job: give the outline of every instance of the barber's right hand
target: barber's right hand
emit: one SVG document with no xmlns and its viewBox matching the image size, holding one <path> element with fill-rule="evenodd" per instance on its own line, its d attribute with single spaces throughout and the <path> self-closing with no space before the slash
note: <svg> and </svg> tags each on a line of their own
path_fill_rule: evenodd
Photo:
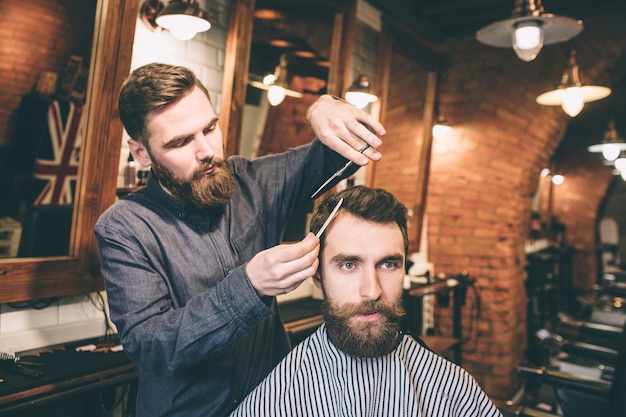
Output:
<svg viewBox="0 0 626 417">
<path fill-rule="evenodd" d="M 302 241 L 292 244 L 282 244 L 260 252 L 248 262 L 245 269 L 251 283 L 260 296 L 275 296 L 295 290 L 303 281 L 316 273 L 318 265 L 318 256 L 320 248 L 320 241 L 313 233 L 309 233 Z"/>
</svg>

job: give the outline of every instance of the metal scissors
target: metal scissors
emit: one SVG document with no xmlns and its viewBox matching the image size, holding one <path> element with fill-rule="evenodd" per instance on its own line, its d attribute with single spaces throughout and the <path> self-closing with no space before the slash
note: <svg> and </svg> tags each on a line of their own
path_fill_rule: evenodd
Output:
<svg viewBox="0 0 626 417">
<path fill-rule="evenodd" d="M 310 198 L 313 199 L 333 180 L 341 176 L 348 168 L 354 164 L 352 161 L 348 161 L 343 167 L 338 170 L 333 174 L 313 193 Z M 359 149 L 359 153 L 362 153 L 366 150 L 372 146 L 369 144 L 365 144 Z M 369 126 L 363 123 L 361 123 L 373 133 L 374 133 L 373 129 Z"/>
</svg>

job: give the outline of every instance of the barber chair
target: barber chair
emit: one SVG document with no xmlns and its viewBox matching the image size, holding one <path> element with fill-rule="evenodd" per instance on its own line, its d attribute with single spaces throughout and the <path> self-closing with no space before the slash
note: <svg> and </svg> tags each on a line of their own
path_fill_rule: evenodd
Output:
<svg viewBox="0 0 626 417">
<path fill-rule="evenodd" d="M 626 417 L 626 324 L 620 335 L 618 349 L 612 353 L 608 348 L 593 349 L 595 357 L 580 355 L 586 346 L 575 343 L 576 355 L 569 353 L 560 356 L 560 361 L 577 357 L 577 361 L 572 361 L 568 366 L 518 366 L 518 373 L 525 378 L 526 384 L 522 392 L 502 406 L 503 414 L 510 416 L 541 416 L 586 417 L 590 416 L 605 417 Z M 554 410 L 545 411 L 536 409 L 524 392 L 528 386 L 546 388 L 551 389 L 556 405 Z M 594 360 L 604 364 L 595 368 L 589 365 Z M 553 342 L 559 343 L 563 349 L 566 345 L 563 340 L 556 338 Z"/>
</svg>

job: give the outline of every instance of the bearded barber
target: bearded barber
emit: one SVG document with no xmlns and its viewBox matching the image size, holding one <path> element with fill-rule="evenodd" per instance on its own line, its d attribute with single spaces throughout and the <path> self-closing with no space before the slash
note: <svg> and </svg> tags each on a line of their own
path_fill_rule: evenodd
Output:
<svg viewBox="0 0 626 417">
<path fill-rule="evenodd" d="M 139 370 L 136 416 L 227 416 L 290 349 L 277 309 L 275 296 L 296 289 L 304 279 L 314 275 L 318 264 L 319 240 L 312 233 L 296 244 L 278 244 L 288 216 L 309 201 L 312 192 L 349 159 L 356 164 L 344 174 L 351 175 L 359 165 L 380 159 L 381 140 L 360 123 L 371 126 L 378 135 L 384 135 L 384 128 L 371 115 L 331 96 L 323 96 L 309 108 L 308 119 L 317 138 L 307 145 L 254 160 L 224 155 L 222 133 L 206 89 L 188 68 L 155 63 L 134 70 L 120 89 L 119 114 L 129 138 L 129 149 L 137 163 L 152 169 L 145 187 L 113 204 L 98 220 L 95 230 L 111 316 L 127 354 Z M 372 146 L 362 154 L 358 152 L 364 143 Z"/>
</svg>

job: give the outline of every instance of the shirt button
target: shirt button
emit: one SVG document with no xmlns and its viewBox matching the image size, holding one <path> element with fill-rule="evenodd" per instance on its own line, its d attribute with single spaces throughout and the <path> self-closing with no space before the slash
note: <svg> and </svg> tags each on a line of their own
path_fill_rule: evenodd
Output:
<svg viewBox="0 0 626 417">
<path fill-rule="evenodd" d="M 231 268 L 226 268 L 226 273 L 229 274 L 233 271 L 232 270 Z"/>
<path fill-rule="evenodd" d="M 183 219 L 185 217 L 185 213 L 183 212 L 179 212 L 178 215 L 179 218 Z"/>
</svg>

